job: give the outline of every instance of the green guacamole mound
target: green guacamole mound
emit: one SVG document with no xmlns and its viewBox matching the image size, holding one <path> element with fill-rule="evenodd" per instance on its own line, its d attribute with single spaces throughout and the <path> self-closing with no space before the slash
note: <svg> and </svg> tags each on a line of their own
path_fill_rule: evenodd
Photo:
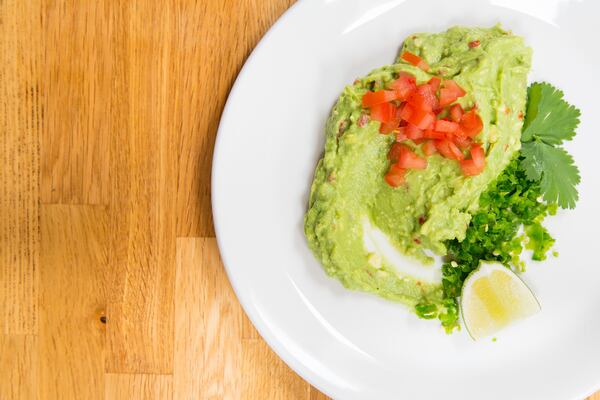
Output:
<svg viewBox="0 0 600 400">
<path fill-rule="evenodd" d="M 412 307 L 421 303 L 442 304 L 441 282 L 418 279 L 404 272 L 375 250 L 366 248 L 364 238 L 366 225 L 382 231 L 398 252 L 425 265 L 432 263 L 432 255 L 446 255 L 444 242 L 452 239 L 463 240 L 472 215 L 477 209 L 480 195 L 508 164 L 520 147 L 520 135 L 526 99 L 527 75 L 530 68 L 531 51 L 520 38 L 495 26 L 491 29 L 454 27 L 443 33 L 411 35 L 405 42 L 401 51 L 408 50 L 422 57 L 431 67 L 425 72 L 401 61 L 375 70 L 365 77 L 346 87 L 336 103 L 326 124 L 326 140 L 323 158 L 318 162 L 311 190 L 308 211 L 305 217 L 305 232 L 309 245 L 329 275 L 338 278 L 345 287 L 377 294 L 387 299 L 403 302 Z M 477 139 L 486 149 L 486 167 L 483 173 L 474 177 L 464 177 L 457 162 L 435 155 L 428 158 L 428 167 L 424 170 L 411 170 L 406 175 L 406 184 L 397 188 L 388 187 L 383 178 L 389 167 L 387 153 L 394 136 L 379 134 L 379 122 L 365 120 L 368 112 L 361 107 L 362 95 L 369 90 L 378 90 L 395 79 L 400 71 L 410 72 L 417 77 L 417 83 L 427 82 L 432 76 L 455 80 L 468 94 L 458 101 L 466 109 L 476 105 L 484 124 L 484 129 Z M 480 46 L 471 48 L 468 43 L 479 39 Z"/>
</svg>

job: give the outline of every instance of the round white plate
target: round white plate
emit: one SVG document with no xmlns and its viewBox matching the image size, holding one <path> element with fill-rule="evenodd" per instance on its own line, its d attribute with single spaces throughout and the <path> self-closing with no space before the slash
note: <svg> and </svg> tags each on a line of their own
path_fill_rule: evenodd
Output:
<svg viewBox="0 0 600 400">
<path fill-rule="evenodd" d="M 597 177 L 600 142 L 599 105 L 600 41 L 600 2 L 593 0 L 304 0 L 296 4 L 279 20 L 259 44 L 237 79 L 222 117 L 215 150 L 212 181 L 213 211 L 219 245 L 230 279 L 244 309 L 267 342 L 287 364 L 316 387 L 336 399 L 394 399 L 579 400 L 600 388 L 600 259 L 595 253 L 598 246 L 600 187 Z M 568 100 L 582 109 L 582 121 L 575 140 L 567 145 L 582 173 L 578 208 L 548 219 L 548 227 L 555 236 L 560 256 L 541 263 L 530 263 L 525 278 L 544 307 L 539 314 L 502 332 L 496 341 L 473 342 L 464 331 L 447 336 L 436 321 L 422 321 L 400 305 L 367 294 L 349 291 L 327 276 L 310 251 L 303 234 L 303 217 L 315 166 L 323 151 L 325 120 L 343 86 L 376 67 L 393 62 L 403 38 L 415 31 L 442 31 L 453 25 L 489 26 L 498 23 L 524 37 L 535 52 L 530 80 L 546 80 L 563 89 Z"/>
</svg>

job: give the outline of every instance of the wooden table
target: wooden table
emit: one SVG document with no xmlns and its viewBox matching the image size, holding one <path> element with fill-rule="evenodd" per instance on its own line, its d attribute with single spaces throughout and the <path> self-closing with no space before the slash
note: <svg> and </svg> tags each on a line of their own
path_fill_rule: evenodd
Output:
<svg viewBox="0 0 600 400">
<path fill-rule="evenodd" d="M 0 399 L 321 399 L 326 398 L 296 375 L 266 346 L 242 311 L 225 276 L 215 242 L 210 207 L 210 175 L 212 151 L 219 118 L 230 87 L 243 62 L 262 35 L 292 1 L 288 0 L 0 0 L 0 225 Z"/>
</svg>

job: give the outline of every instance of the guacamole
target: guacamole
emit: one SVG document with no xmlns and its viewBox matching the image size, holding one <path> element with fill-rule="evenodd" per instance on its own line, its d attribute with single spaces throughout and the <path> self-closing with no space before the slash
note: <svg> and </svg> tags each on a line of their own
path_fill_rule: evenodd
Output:
<svg viewBox="0 0 600 400">
<path fill-rule="evenodd" d="M 526 100 L 527 75 L 530 68 L 531 52 L 520 37 L 495 27 L 489 29 L 454 27 L 443 33 L 433 34 L 414 34 L 405 40 L 401 52 L 406 50 L 419 56 L 430 65 L 428 72 L 400 60 L 393 64 L 379 68 L 344 89 L 332 111 L 326 125 L 326 140 L 323 158 L 318 163 L 311 189 L 308 212 L 305 217 L 305 233 L 310 247 L 323 265 L 326 272 L 340 280 L 345 287 L 370 292 L 412 306 L 425 302 L 434 303 L 442 301 L 441 273 L 432 265 L 433 257 L 446 255 L 445 241 L 453 239 L 463 240 L 472 215 L 477 209 L 480 195 L 508 164 L 520 147 L 520 137 Z M 388 186 L 382 178 L 390 166 L 387 154 L 395 135 L 379 134 L 379 122 L 370 120 L 368 111 L 362 107 L 361 98 L 367 91 L 382 89 L 402 71 L 409 72 L 422 84 L 434 76 L 456 81 L 467 92 L 458 101 L 465 109 L 476 107 L 485 127 L 476 139 L 486 151 L 486 169 L 480 174 L 472 177 L 464 176 L 457 162 L 437 155 L 429 156 L 427 169 L 407 171 L 405 184 L 396 188 Z M 399 254 L 405 258 L 397 258 L 393 253 Z"/>
</svg>

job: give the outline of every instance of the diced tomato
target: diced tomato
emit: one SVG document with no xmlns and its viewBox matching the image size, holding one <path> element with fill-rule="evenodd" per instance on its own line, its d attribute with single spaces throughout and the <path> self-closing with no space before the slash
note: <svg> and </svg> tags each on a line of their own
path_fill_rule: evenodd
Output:
<svg viewBox="0 0 600 400">
<path fill-rule="evenodd" d="M 434 92 L 438 92 L 437 91 L 439 88 L 441 83 L 441 79 L 437 77 L 432 77 L 428 82 L 428 83 L 432 88 Z"/>
<path fill-rule="evenodd" d="M 480 174 L 484 170 L 485 166 L 485 152 L 482 147 L 478 144 L 474 144 L 471 149 L 471 159 L 461 161 L 460 164 L 464 175 L 469 176 L 474 176 Z"/>
<path fill-rule="evenodd" d="M 480 40 L 476 40 L 469 42 L 468 46 L 471 48 L 474 48 L 479 46 L 480 44 Z"/>
<path fill-rule="evenodd" d="M 423 148 L 423 152 L 428 156 L 430 156 L 435 153 L 437 152 L 437 150 L 433 141 L 430 140 L 425 142 L 422 148 Z"/>
<path fill-rule="evenodd" d="M 380 90 L 374 92 L 370 91 L 364 94 L 362 98 L 362 104 L 364 108 L 369 108 L 375 105 L 389 102 L 394 100 L 398 97 L 395 91 L 387 90 Z"/>
<path fill-rule="evenodd" d="M 464 159 L 464 155 L 456 145 L 452 142 L 446 139 L 436 140 L 435 143 L 437 150 L 445 157 L 451 159 L 457 160 L 459 161 Z"/>
<path fill-rule="evenodd" d="M 401 120 L 408 121 L 414 112 L 414 109 L 410 104 L 406 103 L 401 106 L 402 108 L 399 115 L 401 119 Z"/>
<path fill-rule="evenodd" d="M 439 104 L 438 100 L 435 94 L 433 87 L 427 84 L 423 84 L 418 86 L 415 92 L 408 98 L 407 102 L 411 104 L 414 108 L 421 109 L 427 111 L 431 111 L 438 108 Z"/>
<path fill-rule="evenodd" d="M 440 90 L 439 102 L 442 107 L 450 104 L 459 98 L 464 96 L 466 93 L 455 81 L 451 80 L 447 80 L 442 83 L 443 86 Z"/>
<path fill-rule="evenodd" d="M 379 132 L 383 134 L 389 134 L 393 132 L 398 128 L 398 121 L 393 121 L 384 123 L 382 122 L 379 129 Z"/>
<path fill-rule="evenodd" d="M 478 135 L 482 131 L 483 127 L 483 123 L 481 119 L 474 109 L 464 114 L 461 119 L 460 125 L 461 129 L 465 134 L 467 136 L 472 138 Z"/>
<path fill-rule="evenodd" d="M 425 71 L 429 71 L 429 65 L 420 57 L 415 54 L 408 51 L 404 51 L 401 55 L 401 58 L 411 64 Z"/>
<path fill-rule="evenodd" d="M 445 80 L 443 84 L 444 88 L 451 90 L 457 94 L 457 97 L 462 97 L 466 95 L 466 92 L 453 80 Z"/>
<path fill-rule="evenodd" d="M 401 150 L 404 146 L 399 143 L 393 143 L 388 152 L 387 158 L 392 163 L 397 163 L 400 158 Z"/>
<path fill-rule="evenodd" d="M 399 71 L 398 73 L 398 77 L 405 77 L 410 78 L 416 81 L 416 80 L 415 76 L 411 73 L 404 71 Z"/>
<path fill-rule="evenodd" d="M 473 176 L 477 175 L 481 173 L 481 169 L 476 166 L 475 167 L 474 160 L 470 159 L 468 160 L 464 160 L 460 161 L 460 165 L 464 175 L 467 176 Z"/>
<path fill-rule="evenodd" d="M 455 104 L 451 106 L 450 111 L 450 119 L 455 122 L 460 122 L 462 117 L 464 113 L 464 111 L 461 105 L 459 104 Z"/>
<path fill-rule="evenodd" d="M 425 130 L 423 134 L 423 137 L 429 139 L 444 139 L 446 138 L 446 134 L 442 132 L 439 132 L 435 130 L 427 129 L 429 130 Z"/>
<path fill-rule="evenodd" d="M 469 148 L 472 144 L 472 140 L 471 139 L 460 134 L 452 134 L 452 137 L 448 139 L 453 141 L 459 148 L 465 150 Z"/>
<path fill-rule="evenodd" d="M 406 169 L 425 169 L 427 166 L 427 161 L 416 154 L 416 153 L 406 146 L 401 145 L 398 163 L 397 162 L 398 167 Z"/>
<path fill-rule="evenodd" d="M 371 118 L 374 120 L 379 121 L 383 123 L 387 123 L 392 122 L 396 120 L 396 108 L 393 104 L 389 103 L 384 103 L 382 104 L 378 104 L 371 107 Z"/>
<path fill-rule="evenodd" d="M 417 140 L 423 138 L 423 130 L 411 124 L 408 124 L 405 131 L 407 138 L 413 140 Z"/>
<path fill-rule="evenodd" d="M 399 127 L 398 129 L 397 127 L 396 138 L 396 142 L 401 142 L 407 139 L 406 131 L 406 127 Z"/>
<path fill-rule="evenodd" d="M 396 99 L 403 101 L 407 99 L 416 89 L 416 78 L 408 73 L 401 73 L 398 79 L 397 79 L 390 84 L 390 88 L 395 91 L 396 95 Z"/>
<path fill-rule="evenodd" d="M 483 170 L 485 166 L 485 152 L 481 146 L 480 144 L 474 144 L 471 149 L 471 157 L 475 165 Z"/>
<path fill-rule="evenodd" d="M 456 100 L 458 99 L 458 98 L 455 93 L 448 89 L 444 88 L 442 88 L 441 90 L 440 88 L 439 102 L 442 107 L 446 106 L 452 103 Z"/>
<path fill-rule="evenodd" d="M 449 140 L 448 147 L 450 151 L 451 151 L 454 156 L 455 159 L 458 160 L 462 160 L 464 159 L 464 155 L 454 142 L 450 141 Z"/>
<path fill-rule="evenodd" d="M 407 171 L 401 168 L 396 164 L 391 164 L 389 169 L 384 178 L 387 183 L 392 187 L 397 187 L 403 184 L 405 180 L 405 172 Z"/>
<path fill-rule="evenodd" d="M 441 132 L 449 133 L 456 132 L 459 128 L 459 124 L 455 122 L 449 121 L 442 119 L 435 121 L 435 130 Z"/>
<path fill-rule="evenodd" d="M 435 120 L 435 115 L 433 112 L 420 109 L 414 109 L 407 121 L 421 129 L 430 129 L 433 124 L 434 124 Z"/>
</svg>

